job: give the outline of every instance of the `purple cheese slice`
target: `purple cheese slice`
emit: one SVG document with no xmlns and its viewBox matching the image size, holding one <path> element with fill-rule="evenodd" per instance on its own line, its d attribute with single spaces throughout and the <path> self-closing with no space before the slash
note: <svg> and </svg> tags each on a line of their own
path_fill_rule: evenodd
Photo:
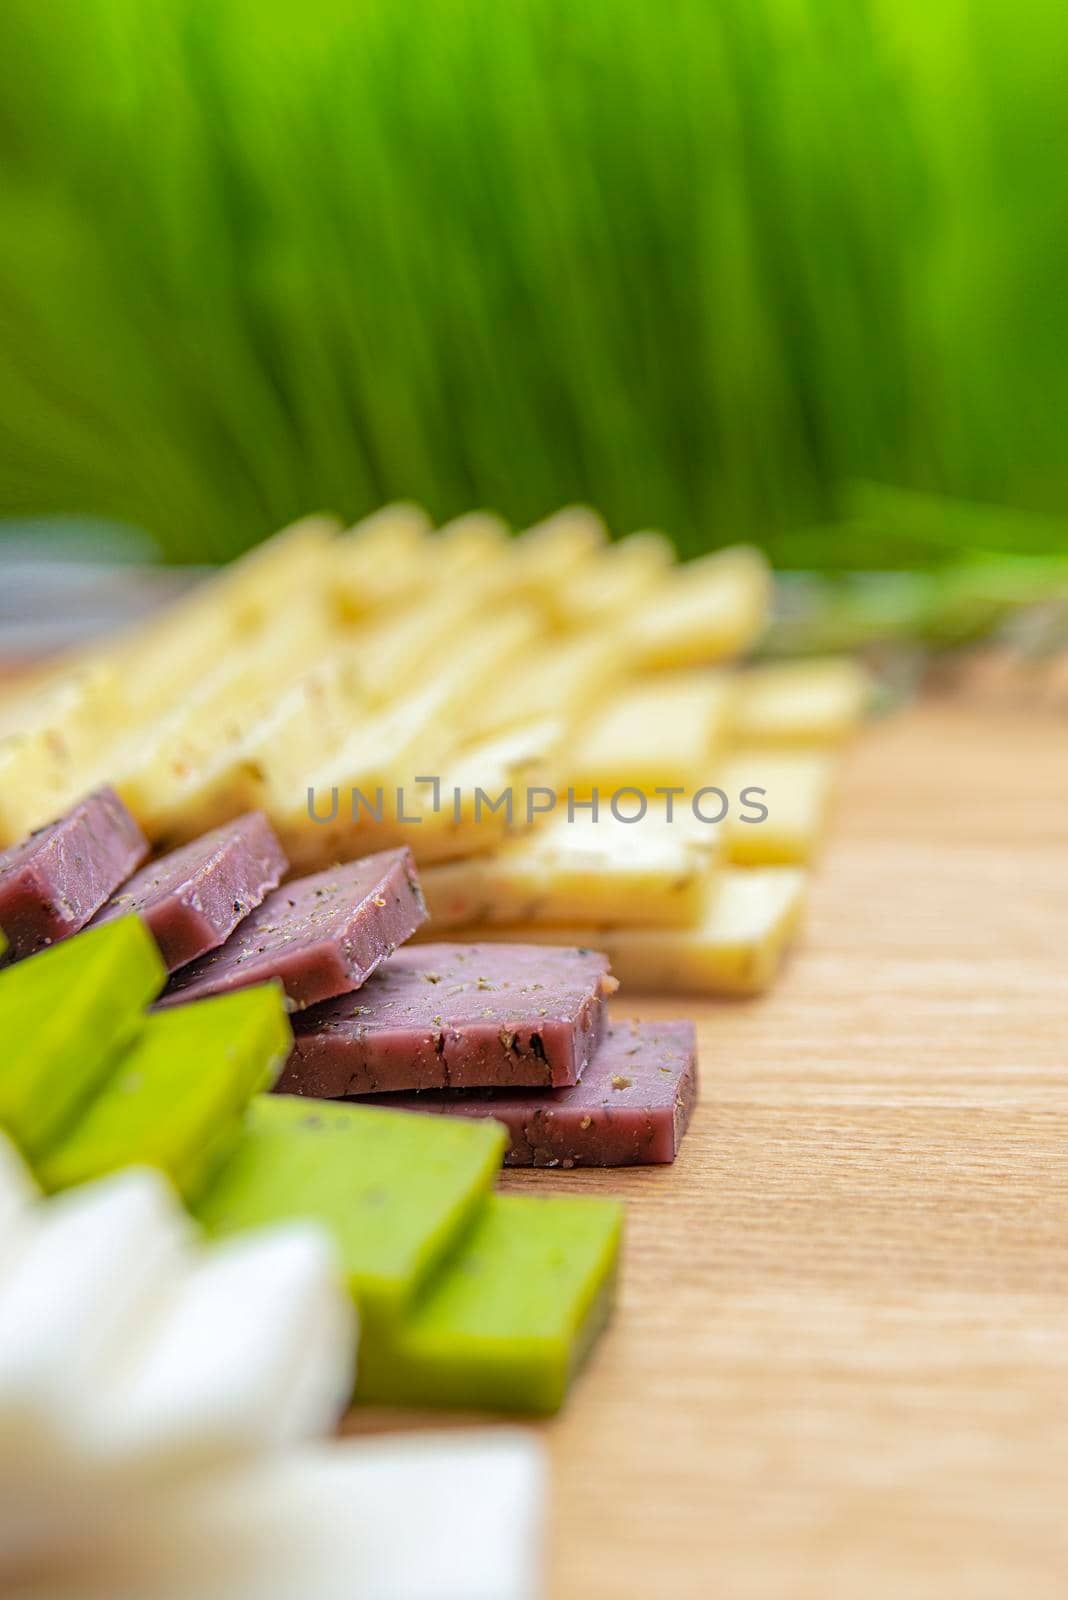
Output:
<svg viewBox="0 0 1068 1600">
<path fill-rule="evenodd" d="M 673 1162 L 690 1119 L 697 1095 L 696 1037 L 693 1022 L 681 1021 L 624 1023 L 612 1026 L 578 1085 L 549 1093 L 515 1093 L 391 1095 L 375 1102 L 402 1109 L 495 1119 L 507 1126 L 510 1142 L 504 1165 L 571 1168 L 578 1166 L 625 1166 Z"/>
<path fill-rule="evenodd" d="M 155 937 L 169 973 L 222 945 L 241 921 L 278 885 L 289 865 L 281 846 L 263 812 L 251 812 L 181 847 L 143 868 L 111 899 L 95 920 L 100 923 L 131 912 L 140 916 Z"/>
<path fill-rule="evenodd" d="M 112 788 L 105 787 L 86 796 L 70 812 L 0 854 L 0 925 L 8 941 L 7 961 L 27 957 L 81 930 L 115 891 L 146 859 L 150 847 L 133 817 Z"/>
<path fill-rule="evenodd" d="M 381 968 L 359 993 L 314 1009 L 294 1024 L 294 1048 L 278 1086 L 279 1091 L 328 1099 L 386 1091 L 495 1085 L 548 1087 L 576 1083 L 593 1056 L 605 1029 L 605 997 L 615 986 L 606 957 L 594 951 L 524 945 L 440 943 L 402 950 Z"/>
<path fill-rule="evenodd" d="M 280 980 L 290 1009 L 297 1010 L 358 988 L 426 918 L 426 910 L 410 851 L 402 848 L 369 856 L 305 878 L 294 880 L 273 891 L 234 931 L 224 945 L 181 969 L 171 982 L 159 1004 L 190 1001 L 272 979 Z"/>
</svg>

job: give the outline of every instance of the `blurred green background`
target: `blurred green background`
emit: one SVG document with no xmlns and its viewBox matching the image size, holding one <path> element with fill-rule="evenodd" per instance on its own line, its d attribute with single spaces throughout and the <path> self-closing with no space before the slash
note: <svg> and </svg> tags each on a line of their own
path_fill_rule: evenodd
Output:
<svg viewBox="0 0 1068 1600">
<path fill-rule="evenodd" d="M 1058 0 L 243 0 L 3 0 L 0 32 L 0 516 L 86 512 L 148 529 L 173 561 L 220 560 L 309 508 L 332 508 L 353 519 L 390 497 L 418 498 L 438 518 L 487 504 L 523 525 L 576 498 L 598 506 L 616 531 L 662 526 L 685 554 L 740 537 L 759 539 L 785 567 L 930 569 L 963 561 L 980 592 L 1040 591 L 1068 547 L 1068 13 Z"/>
</svg>

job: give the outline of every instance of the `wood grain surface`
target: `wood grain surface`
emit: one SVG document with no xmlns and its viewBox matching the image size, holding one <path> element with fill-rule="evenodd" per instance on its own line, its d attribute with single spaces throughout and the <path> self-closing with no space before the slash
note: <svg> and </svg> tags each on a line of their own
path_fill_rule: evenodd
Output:
<svg viewBox="0 0 1068 1600">
<path fill-rule="evenodd" d="M 871 730 L 849 758 L 832 841 L 816 878 L 807 935 L 776 992 L 759 1002 L 718 1006 L 617 999 L 616 1016 L 698 1013 L 703 1080 L 700 1108 L 675 1168 L 616 1173 L 512 1174 L 505 1186 L 619 1194 L 629 1203 L 625 1274 L 620 1312 L 562 1415 L 544 1427 L 554 1478 L 546 1589 L 553 1600 L 842 1600 L 1064 1600 L 1068 1578 L 1068 725 L 1063 716 L 932 702 Z M 396 1419 L 363 1414 L 360 1429 Z"/>
</svg>

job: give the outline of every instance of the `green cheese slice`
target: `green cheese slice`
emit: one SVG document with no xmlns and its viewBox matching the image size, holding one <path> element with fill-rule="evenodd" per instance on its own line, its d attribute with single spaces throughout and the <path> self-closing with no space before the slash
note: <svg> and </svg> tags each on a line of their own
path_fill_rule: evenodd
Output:
<svg viewBox="0 0 1068 1600">
<path fill-rule="evenodd" d="M 162 989 L 167 974 L 154 941 L 138 917 L 131 916 L 85 931 L 0 972 L 0 1036 L 4 1043 L 0 1080 L 0 1124 L 32 1162 L 38 1160 L 70 1126 L 140 1028 L 144 1009 Z"/>
<path fill-rule="evenodd" d="M 333 1236 L 347 1281 L 362 1315 L 361 1350 L 373 1330 L 391 1326 L 469 1223 L 492 1185 L 508 1140 L 504 1128 L 492 1121 L 475 1122 L 284 1096 L 261 1096 L 254 1100 L 239 1140 L 196 1212 L 210 1233 L 225 1233 L 284 1220 L 309 1219 L 325 1224 Z"/>
<path fill-rule="evenodd" d="M 572 1378 L 608 1320 L 613 1304 L 622 1232 L 622 1208 L 618 1203 L 589 1197 L 494 1195 L 485 1202 L 473 1225 L 398 1326 L 384 1338 L 371 1337 L 362 1344 L 357 1398 L 396 1404 L 490 1409 L 510 1412 L 551 1413 L 562 1404 Z"/>
<path fill-rule="evenodd" d="M 84 1110 L 76 1125 L 40 1165 L 39 1176 L 45 1188 L 59 1189 L 90 1180 L 128 1164 L 147 1164 L 165 1171 L 185 1199 L 192 1200 L 209 1181 L 238 1136 L 240 1117 L 254 1094 L 272 1085 L 290 1049 L 291 1035 L 281 987 L 271 983 L 151 1014 L 117 1067 Z"/>
</svg>

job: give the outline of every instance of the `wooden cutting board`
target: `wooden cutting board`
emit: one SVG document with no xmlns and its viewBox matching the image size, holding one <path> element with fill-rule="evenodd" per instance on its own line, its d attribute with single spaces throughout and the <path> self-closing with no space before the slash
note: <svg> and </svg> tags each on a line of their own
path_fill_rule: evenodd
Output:
<svg viewBox="0 0 1068 1600">
<path fill-rule="evenodd" d="M 674 1169 L 507 1175 L 506 1188 L 620 1194 L 629 1203 L 625 1277 L 619 1314 L 562 1415 L 544 1427 L 554 1475 L 548 1578 L 550 1600 L 1055 1600 L 1068 1595 L 1068 718 L 957 702 L 931 702 L 871 730 L 850 758 L 832 842 L 818 871 L 804 943 L 774 994 L 756 1003 L 713 1005 L 616 998 L 616 1016 L 698 1014 L 703 1082 L 700 1108 Z M 361 1428 L 396 1420 L 365 1414 Z"/>
</svg>

